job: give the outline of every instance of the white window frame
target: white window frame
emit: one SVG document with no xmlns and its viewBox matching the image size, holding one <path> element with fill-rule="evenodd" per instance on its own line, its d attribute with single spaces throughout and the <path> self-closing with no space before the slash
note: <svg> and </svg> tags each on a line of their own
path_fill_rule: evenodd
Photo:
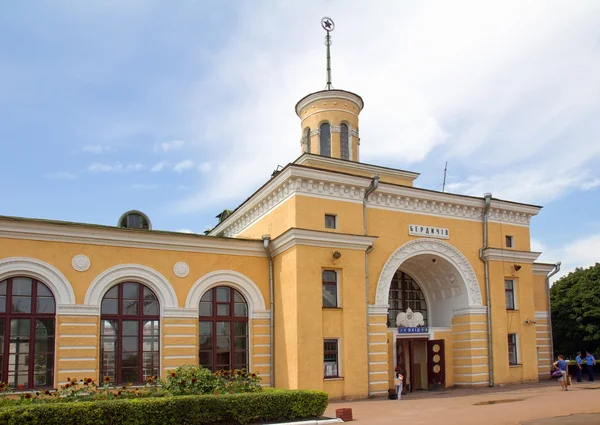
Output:
<svg viewBox="0 0 600 425">
<path fill-rule="evenodd" d="M 515 337 L 515 363 L 511 363 L 510 360 L 510 351 L 506 350 L 509 358 L 509 366 L 516 366 L 520 365 L 520 359 L 519 352 L 520 346 L 519 337 L 518 333 L 508 333 L 508 335 L 514 335 Z M 508 341 L 508 336 L 507 339 Z"/>
<path fill-rule="evenodd" d="M 337 344 L 337 361 L 338 375 L 334 377 L 335 376 L 329 377 L 325 377 L 325 373 L 323 373 L 324 380 L 338 380 L 343 379 L 342 366 L 341 343 L 341 337 L 323 337 L 323 343 L 326 340 L 336 340 Z M 324 372 L 324 362 L 325 364 L 324 357 L 324 349 L 322 354 L 323 364 L 323 370 Z"/>
<path fill-rule="evenodd" d="M 323 305 L 322 308 L 327 309 L 340 309 L 342 306 L 341 307 L 340 289 L 340 269 L 324 268 L 322 269 L 321 278 L 321 288 L 323 285 L 323 278 L 322 273 L 325 271 L 331 271 L 335 272 L 336 276 L 336 306 L 334 307 L 327 307 Z M 322 294 L 322 302 L 323 300 L 323 292 Z M 330 338 L 328 339 L 332 339 L 334 338 Z"/>
<path fill-rule="evenodd" d="M 325 221 L 324 226 L 325 224 L 325 229 L 330 229 L 337 230 L 338 226 L 338 218 L 337 214 L 327 213 L 325 213 L 324 217 Z M 334 227 L 327 227 L 327 218 L 328 216 L 333 217 L 334 221 Z"/>
<path fill-rule="evenodd" d="M 505 235 L 505 242 L 506 248 L 514 248 L 514 236 L 510 235 Z M 507 243 L 510 239 L 510 247 L 508 243 Z"/>
<path fill-rule="evenodd" d="M 513 305 L 514 305 L 513 309 L 509 309 L 506 305 L 506 311 L 514 311 L 518 310 L 517 293 L 517 280 L 514 278 L 505 278 L 505 284 L 506 286 L 506 281 L 512 281 L 513 287 Z M 506 287 L 505 289 L 505 295 L 506 293 Z M 506 300 L 505 299 L 505 304 L 506 304 Z"/>
</svg>

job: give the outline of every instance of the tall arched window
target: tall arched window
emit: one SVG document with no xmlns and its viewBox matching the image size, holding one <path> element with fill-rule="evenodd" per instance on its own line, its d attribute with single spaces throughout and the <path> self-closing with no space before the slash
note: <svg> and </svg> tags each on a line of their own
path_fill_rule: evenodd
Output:
<svg viewBox="0 0 600 425">
<path fill-rule="evenodd" d="M 101 379 L 108 376 L 112 383 L 123 384 L 129 383 L 138 384 L 145 383 L 148 377 L 159 375 L 159 346 L 160 342 L 159 327 L 159 321 L 160 309 L 158 299 L 151 289 L 142 284 L 131 282 L 125 282 L 114 286 L 104 296 L 101 307 L 101 339 L 100 362 Z"/>
<path fill-rule="evenodd" d="M 410 275 L 398 270 L 393 276 L 389 292 L 388 327 L 396 327 L 396 317 L 401 312 L 405 312 L 409 307 L 412 311 L 422 313 L 424 320 L 424 326 L 427 326 L 427 305 L 423 293 L 415 280 Z"/>
<path fill-rule="evenodd" d="M 305 132 L 306 144 L 306 151 L 307 153 L 311 153 L 311 135 L 310 137 L 311 129 L 309 128 L 307 128 Z"/>
<path fill-rule="evenodd" d="M 209 290 L 202 296 L 199 306 L 199 361 L 200 365 L 214 372 L 218 370 L 248 369 L 248 349 L 249 345 L 248 322 L 248 304 L 240 292 L 230 287 L 221 286 Z"/>
<path fill-rule="evenodd" d="M 331 156 L 331 129 L 329 123 L 323 123 L 320 127 L 320 155 L 325 156 Z"/>
<path fill-rule="evenodd" d="M 340 155 L 341 159 L 350 160 L 349 149 L 349 133 L 347 124 L 342 123 L 340 127 Z"/>
<path fill-rule="evenodd" d="M 46 285 L 34 279 L 23 277 L 14 277 L 0 282 L 0 381 L 7 382 L 9 386 L 14 387 L 21 385 L 26 389 L 53 387 L 55 324 L 55 301 L 52 293 Z"/>
</svg>

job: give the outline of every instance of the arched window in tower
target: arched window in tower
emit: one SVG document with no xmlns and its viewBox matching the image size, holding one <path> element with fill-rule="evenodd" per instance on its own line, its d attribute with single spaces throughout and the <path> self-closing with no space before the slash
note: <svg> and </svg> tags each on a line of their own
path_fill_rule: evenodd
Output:
<svg viewBox="0 0 600 425">
<path fill-rule="evenodd" d="M 218 370 L 248 369 L 248 353 L 249 343 L 248 320 L 248 306 L 246 300 L 240 292 L 230 287 L 220 286 L 207 291 L 202 297 L 199 306 L 199 362 L 201 366 L 214 372 Z"/>
<path fill-rule="evenodd" d="M 0 382 L 5 382 L 11 387 L 21 387 L 25 389 L 52 387 L 54 383 L 55 311 L 55 301 L 52 293 L 44 283 L 27 277 L 12 277 L 0 282 Z"/>
<path fill-rule="evenodd" d="M 331 127 L 329 123 L 323 123 L 320 127 L 320 155 L 325 156 L 331 156 Z"/>
<path fill-rule="evenodd" d="M 399 313 L 404 312 L 409 308 L 414 312 L 420 312 L 423 316 L 424 322 L 424 326 L 428 326 L 427 306 L 424 295 L 416 281 L 410 275 L 398 270 L 393 276 L 389 292 L 388 327 L 397 327 L 396 318 Z"/>
<path fill-rule="evenodd" d="M 144 384 L 149 377 L 160 376 L 159 366 L 160 328 L 159 324 L 160 310 L 159 302 L 153 291 L 145 285 L 133 282 L 124 282 L 113 286 L 104 296 L 101 306 L 101 330 L 100 368 L 101 378 L 109 377 L 111 383 L 120 384 L 128 383 L 139 384 Z"/>
<path fill-rule="evenodd" d="M 347 124 L 342 123 L 340 127 L 340 155 L 341 159 L 350 160 L 349 149 L 349 130 Z"/>
<path fill-rule="evenodd" d="M 306 148 L 305 152 L 310 153 L 311 153 L 311 137 L 310 135 L 311 131 L 310 127 L 308 127 L 305 132 L 305 136 L 306 144 L 305 143 Z"/>
</svg>

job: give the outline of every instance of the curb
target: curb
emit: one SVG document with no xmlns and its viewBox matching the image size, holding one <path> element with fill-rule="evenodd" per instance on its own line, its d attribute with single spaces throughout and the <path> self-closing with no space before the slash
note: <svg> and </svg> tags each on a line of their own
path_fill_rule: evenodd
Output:
<svg viewBox="0 0 600 425">
<path fill-rule="evenodd" d="M 325 425 L 343 423 L 344 421 L 338 418 L 334 419 L 314 420 L 305 421 L 293 422 L 289 422 L 273 424 L 274 425 Z"/>
</svg>

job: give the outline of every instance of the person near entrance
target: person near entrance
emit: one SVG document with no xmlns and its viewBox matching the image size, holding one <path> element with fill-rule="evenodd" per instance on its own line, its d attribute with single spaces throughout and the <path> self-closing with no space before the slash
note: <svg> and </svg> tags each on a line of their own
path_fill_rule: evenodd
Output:
<svg viewBox="0 0 600 425">
<path fill-rule="evenodd" d="M 400 372 L 396 372 L 396 377 L 394 382 L 396 390 L 397 399 L 400 400 L 401 398 L 402 391 L 403 387 L 403 381 L 404 377 Z"/>
<path fill-rule="evenodd" d="M 560 383 L 561 387 L 564 391 L 568 391 L 568 389 L 567 384 L 568 386 L 567 377 L 567 367 L 568 363 L 565 361 L 563 356 L 559 355 L 557 360 L 553 365 L 561 374 L 558 380 Z"/>
<path fill-rule="evenodd" d="M 583 362 L 581 358 L 581 353 L 579 350 L 575 359 L 576 363 L 577 382 L 582 382 L 581 378 L 582 372 L 582 364 Z"/>
<path fill-rule="evenodd" d="M 588 375 L 588 382 L 593 382 L 594 380 L 594 374 L 593 370 L 595 363 L 595 359 L 589 351 L 585 353 L 587 354 L 585 359 L 586 363 L 586 367 Z"/>
</svg>

